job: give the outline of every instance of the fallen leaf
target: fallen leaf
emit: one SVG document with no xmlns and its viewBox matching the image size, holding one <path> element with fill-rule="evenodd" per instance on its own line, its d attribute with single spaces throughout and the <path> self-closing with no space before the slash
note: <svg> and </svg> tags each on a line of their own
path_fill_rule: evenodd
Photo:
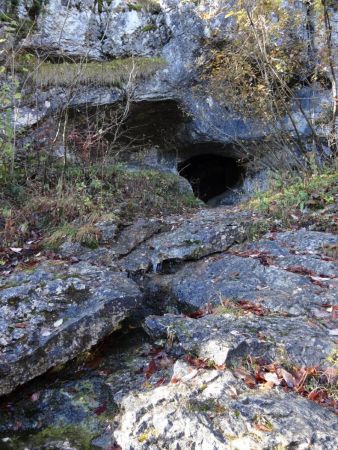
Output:
<svg viewBox="0 0 338 450">
<path fill-rule="evenodd" d="M 187 363 L 194 367 L 202 369 L 209 368 L 213 368 L 214 366 L 215 365 L 210 366 L 210 362 L 201 358 L 196 358 L 186 354 L 184 358 Z"/>
<path fill-rule="evenodd" d="M 259 316 L 263 316 L 267 313 L 266 312 L 264 308 L 249 301 L 243 300 L 239 300 L 237 303 L 241 308 L 242 309 L 246 311 L 251 312 L 256 315 Z"/>
<path fill-rule="evenodd" d="M 310 376 L 313 376 L 317 374 L 317 370 L 314 368 L 302 368 L 298 370 L 296 374 L 297 380 L 297 382 L 295 386 L 296 387 L 296 391 L 303 391 L 303 387 L 307 378 Z"/>
<path fill-rule="evenodd" d="M 254 377 L 250 374 L 244 378 L 244 383 L 251 389 L 255 388 L 256 386 L 256 381 L 255 377 Z"/>
<path fill-rule="evenodd" d="M 200 309 L 201 310 L 198 310 L 192 313 L 188 314 L 187 313 L 187 317 L 196 319 L 199 318 L 200 318 L 206 315 L 206 312 L 204 310 Z"/>
<path fill-rule="evenodd" d="M 280 375 L 281 376 L 289 388 L 293 388 L 295 387 L 297 383 L 296 380 L 292 374 L 285 370 L 285 369 L 282 368 L 278 370 Z"/>
<path fill-rule="evenodd" d="M 275 383 L 271 381 L 267 381 L 267 382 L 261 385 L 261 389 L 264 390 L 270 390 L 274 388 L 275 384 Z"/>
<path fill-rule="evenodd" d="M 170 381 L 172 384 L 176 384 L 180 382 L 181 380 L 178 378 L 174 376 L 173 376 Z"/>
<path fill-rule="evenodd" d="M 149 363 L 144 373 L 145 373 L 146 378 L 150 378 L 158 369 L 157 365 L 154 359 L 152 359 Z"/>
<path fill-rule="evenodd" d="M 307 398 L 310 400 L 315 401 L 319 403 L 325 402 L 327 400 L 328 396 L 326 390 L 322 389 L 315 389 L 308 394 Z"/>
<path fill-rule="evenodd" d="M 238 368 L 234 369 L 234 374 L 237 378 L 244 379 L 250 374 L 249 372 L 241 368 Z"/>
<path fill-rule="evenodd" d="M 306 275 L 313 277 L 317 276 L 316 275 L 316 273 L 302 266 L 288 266 L 286 269 L 287 271 L 292 272 L 297 274 Z"/>
<path fill-rule="evenodd" d="M 166 379 L 163 377 L 162 377 L 156 382 L 155 386 L 158 387 L 162 385 L 166 382 Z"/>
<path fill-rule="evenodd" d="M 197 319 L 210 314 L 213 312 L 213 307 L 208 303 L 202 308 L 198 310 L 193 312 L 186 315 L 187 317 Z"/>
<path fill-rule="evenodd" d="M 271 382 L 275 385 L 279 385 L 280 383 L 280 381 L 276 373 L 264 373 L 264 378 L 267 382 Z"/>
<path fill-rule="evenodd" d="M 15 253 L 21 253 L 23 249 L 21 248 L 11 247 L 10 250 Z"/>
<path fill-rule="evenodd" d="M 256 423 L 255 426 L 256 429 L 260 431 L 267 432 L 272 432 L 272 431 L 271 427 L 269 427 L 265 425 L 260 423 Z"/>
<path fill-rule="evenodd" d="M 338 375 L 338 370 L 334 367 L 329 367 L 327 368 L 326 368 L 322 375 L 322 377 L 326 379 L 328 383 L 332 383 L 337 379 Z"/>
</svg>

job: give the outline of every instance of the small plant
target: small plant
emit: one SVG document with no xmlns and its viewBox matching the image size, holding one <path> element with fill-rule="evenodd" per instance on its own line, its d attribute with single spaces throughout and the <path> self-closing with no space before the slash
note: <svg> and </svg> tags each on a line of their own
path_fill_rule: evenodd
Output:
<svg viewBox="0 0 338 450">
<path fill-rule="evenodd" d="M 50 62 L 39 64 L 37 70 L 33 72 L 33 80 L 37 86 L 45 87 L 50 86 L 63 86 L 70 87 L 79 84 L 84 85 L 115 86 L 119 86 L 128 81 L 132 72 L 135 78 L 145 78 L 151 76 L 157 71 L 165 67 L 167 63 L 161 58 L 139 57 L 137 58 L 128 58 L 102 62 L 86 62 L 76 63 L 66 62 L 58 64 L 54 64 Z"/>
<path fill-rule="evenodd" d="M 323 215 L 318 214 L 319 211 L 332 207 L 332 212 L 334 212 L 338 194 L 338 173 L 336 169 L 336 163 L 334 160 L 331 165 L 320 170 L 318 168 L 310 174 L 304 173 L 302 177 L 298 174 L 291 174 L 281 173 L 278 179 L 272 181 L 270 189 L 266 192 L 260 192 L 244 207 L 267 214 L 271 218 L 278 220 L 287 225 L 294 223 L 300 223 L 310 217 L 313 222 L 318 224 L 319 227 L 325 227 L 329 214 Z"/>
</svg>

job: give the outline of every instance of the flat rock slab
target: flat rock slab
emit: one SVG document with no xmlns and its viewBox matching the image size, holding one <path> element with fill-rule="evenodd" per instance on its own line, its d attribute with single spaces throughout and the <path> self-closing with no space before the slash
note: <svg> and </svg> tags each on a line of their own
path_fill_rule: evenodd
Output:
<svg viewBox="0 0 338 450">
<path fill-rule="evenodd" d="M 263 357 L 270 362 L 277 361 L 285 361 L 299 367 L 324 367 L 332 365 L 328 359 L 333 353 L 336 348 L 334 337 L 330 337 L 326 328 L 319 324 L 308 323 L 300 318 L 295 318 L 271 316 L 258 317 L 253 315 L 238 317 L 227 314 L 208 315 L 198 319 L 167 314 L 163 316 L 148 316 L 145 321 L 145 330 L 155 339 L 163 338 L 168 340 L 170 348 L 185 354 L 189 353 L 214 362 L 218 365 L 230 364 L 237 358 L 244 358 L 249 355 L 255 357 Z"/>
<path fill-rule="evenodd" d="M 266 258 L 266 264 L 279 267 L 292 272 L 292 271 L 321 278 L 320 282 L 327 285 L 334 284 L 335 280 L 338 276 L 338 259 L 329 255 L 334 256 L 338 248 L 338 236 L 330 233 L 307 231 L 293 231 L 295 232 L 274 233 L 270 233 L 263 239 L 256 242 L 243 244 L 234 248 L 233 252 L 239 255 L 256 258 Z"/>
<path fill-rule="evenodd" d="M 229 210 L 220 208 L 215 210 L 203 210 L 183 220 L 169 220 L 167 226 L 171 227 L 171 230 L 163 232 L 149 239 L 120 260 L 120 267 L 130 273 L 151 271 L 156 272 L 161 272 L 163 263 L 177 262 L 189 260 L 197 260 L 205 256 L 215 253 L 225 251 L 233 245 L 243 242 L 248 236 L 253 225 L 254 220 L 251 214 L 236 212 L 229 213 Z"/>
<path fill-rule="evenodd" d="M 228 253 L 209 257 L 194 263 L 189 263 L 172 275 L 150 277 L 148 288 L 150 295 L 168 305 L 175 303 L 179 310 L 193 311 L 205 307 L 209 304 L 220 305 L 225 301 L 236 301 L 241 300 L 250 301 L 273 312 L 297 316 L 317 317 L 330 321 L 330 314 L 322 305 L 337 305 L 338 300 L 336 279 L 337 267 L 337 260 L 325 257 L 323 248 L 338 241 L 338 237 L 326 233 L 308 232 L 296 232 L 290 234 L 280 233 L 287 243 L 296 242 L 299 248 L 303 249 L 304 255 L 293 255 L 276 233 L 275 242 L 265 239 L 249 245 L 237 246 L 231 249 L 232 254 Z M 306 253 L 311 249 L 313 253 Z"/>
<path fill-rule="evenodd" d="M 118 419 L 119 427 L 114 436 L 123 450 L 151 450 L 166 449 L 170 450 L 185 449 L 213 450 L 248 449 L 256 450 L 278 448 L 287 448 L 333 450 L 338 446 L 338 426 L 336 414 L 306 399 L 280 390 L 264 392 L 251 391 L 240 385 L 237 379 L 228 371 L 223 372 L 198 370 L 191 374 L 184 382 L 158 387 L 146 393 L 131 394 L 125 397 L 122 403 L 122 413 Z M 268 429 L 259 429 L 263 424 L 268 424 Z"/>
<path fill-rule="evenodd" d="M 72 265 L 54 262 L 38 267 L 31 271 L 24 271 L 13 274 L 9 277 L 0 280 L 0 395 L 7 394 L 18 386 L 43 373 L 57 364 L 64 363 L 92 346 L 116 329 L 123 320 L 134 314 L 141 303 L 142 295 L 134 282 L 128 279 L 125 274 L 113 272 L 109 269 L 82 263 Z"/>
</svg>

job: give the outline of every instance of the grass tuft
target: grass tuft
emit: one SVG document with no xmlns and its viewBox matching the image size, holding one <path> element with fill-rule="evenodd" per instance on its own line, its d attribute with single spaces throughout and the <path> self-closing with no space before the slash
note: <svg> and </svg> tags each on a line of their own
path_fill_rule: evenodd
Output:
<svg viewBox="0 0 338 450">
<path fill-rule="evenodd" d="M 86 62 L 74 63 L 66 62 L 59 64 L 48 62 L 40 64 L 33 74 L 33 80 L 35 84 L 42 87 L 57 86 L 62 86 L 66 87 L 75 86 L 79 84 L 83 85 L 114 86 L 120 86 L 129 79 L 132 72 L 134 77 L 138 79 L 144 79 L 152 75 L 159 70 L 164 68 L 166 64 L 163 58 L 155 57 L 152 58 L 141 57 L 137 58 L 116 59 L 112 61 L 96 62 Z"/>
<path fill-rule="evenodd" d="M 271 219 L 278 221 L 284 226 L 293 226 L 291 225 L 304 226 L 310 224 L 319 230 L 336 232 L 338 226 L 336 221 L 338 192 L 338 173 L 336 164 L 332 164 L 331 166 L 320 171 L 316 171 L 311 174 L 296 175 L 281 174 L 280 179 L 272 181 L 270 189 L 265 192 L 258 192 L 255 197 L 246 204 L 243 208 L 259 212 L 264 214 Z"/>
</svg>

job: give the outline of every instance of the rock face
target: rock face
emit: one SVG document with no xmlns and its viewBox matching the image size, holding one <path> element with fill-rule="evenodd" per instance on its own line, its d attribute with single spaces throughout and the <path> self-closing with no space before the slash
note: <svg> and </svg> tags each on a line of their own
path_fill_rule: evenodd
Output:
<svg viewBox="0 0 338 450">
<path fill-rule="evenodd" d="M 274 315 L 257 317 L 249 317 L 241 316 L 241 310 L 231 309 L 226 307 L 217 309 L 215 314 L 211 314 L 203 317 L 198 320 L 190 318 L 172 315 L 165 315 L 161 317 L 153 316 L 147 317 L 145 324 L 146 330 L 156 339 L 167 339 L 169 334 L 173 342 L 173 346 L 177 346 L 177 352 L 181 351 L 184 354 L 193 354 L 214 361 L 217 365 L 230 364 L 237 358 L 244 358 L 249 355 L 253 357 L 263 357 L 272 361 L 287 355 L 289 362 L 297 366 L 313 367 L 318 366 L 329 366 L 328 356 L 333 353 L 335 346 L 334 336 L 330 336 L 328 329 L 318 324 L 308 324 L 301 318 L 286 317 Z"/>
<path fill-rule="evenodd" d="M 76 255 L 79 259 L 95 263 L 99 262 L 127 272 L 131 275 L 142 274 L 149 272 L 160 272 L 170 268 L 170 264 L 178 264 L 185 261 L 196 260 L 215 253 L 222 252 L 236 244 L 243 242 L 250 234 L 257 221 L 251 214 L 238 212 L 230 212 L 224 208 L 219 208 L 214 210 L 202 210 L 189 216 L 170 216 L 165 218 L 146 221 L 142 219 L 123 229 L 109 245 L 93 251 L 79 245 L 70 245 L 66 243 L 61 249 L 61 254 L 65 256 Z"/>
<path fill-rule="evenodd" d="M 251 216 L 245 213 L 233 215 L 227 214 L 225 210 L 220 209 L 213 211 L 202 211 L 185 220 L 180 220 L 172 223 L 170 231 L 165 232 L 153 237 L 128 254 L 125 258 L 121 259 L 120 263 L 123 268 L 129 272 L 134 273 L 140 271 L 147 272 L 151 270 L 155 272 L 162 270 L 162 265 L 174 262 L 199 259 L 210 254 L 225 251 L 234 244 L 242 242 L 248 236 L 252 222 Z"/>
<path fill-rule="evenodd" d="M 107 335 L 117 329 L 122 321 L 132 315 L 140 304 L 142 296 L 136 285 L 123 274 L 114 273 L 107 269 L 79 263 L 69 266 L 65 264 L 50 264 L 39 267 L 31 272 L 22 272 L 1 280 L 0 297 L 0 329 L 1 333 L 0 346 L 0 366 L 1 380 L 0 395 L 7 394 L 18 386 L 43 373 L 57 364 L 64 363 L 91 347 Z"/>
<path fill-rule="evenodd" d="M 38 18 L 37 32 L 25 39 L 23 46 L 46 55 L 100 60 L 131 57 L 161 56 L 168 65 L 149 79 L 137 82 L 133 96 L 134 102 L 145 101 L 174 100 L 186 110 L 191 118 L 184 133 L 184 139 L 193 142 L 218 142 L 227 143 L 242 139 L 250 140 L 262 138 L 267 131 L 266 125 L 255 123 L 231 111 L 231 105 L 223 106 L 210 93 L 206 93 L 201 79 L 200 68 L 204 63 L 209 41 L 221 45 L 223 41 L 232 38 L 232 20 L 228 13 L 230 4 L 224 0 L 218 0 L 197 2 L 188 2 L 181 0 L 165 0 L 134 3 L 123 0 L 110 2 L 49 0 L 43 7 Z M 17 127 L 25 127 L 25 116 L 29 127 L 32 123 L 33 117 L 37 121 L 69 102 L 73 105 L 92 104 L 113 104 L 121 99 L 119 89 L 111 87 L 104 88 L 92 87 L 84 94 L 82 89 L 65 97 L 63 102 L 53 90 L 42 92 L 34 98 L 35 109 L 23 108 L 16 113 L 18 120 Z M 303 88 L 298 96 L 303 110 L 310 112 L 313 119 L 322 113 L 322 102 L 327 102 L 330 96 L 329 91 L 318 97 L 311 88 Z M 309 133 L 309 126 L 294 105 L 294 120 L 297 124 L 300 133 Z M 21 0 L 19 4 L 20 15 L 25 16 L 25 1 Z M 302 13 L 306 21 L 306 8 L 299 4 L 296 9 Z M 299 28 L 299 35 L 304 38 L 304 29 Z M 284 127 L 291 127 L 290 123 L 285 119 Z M 196 85 L 201 85 L 201 90 L 196 89 Z M 292 3 L 291 9 L 297 7 Z"/>
</svg>

